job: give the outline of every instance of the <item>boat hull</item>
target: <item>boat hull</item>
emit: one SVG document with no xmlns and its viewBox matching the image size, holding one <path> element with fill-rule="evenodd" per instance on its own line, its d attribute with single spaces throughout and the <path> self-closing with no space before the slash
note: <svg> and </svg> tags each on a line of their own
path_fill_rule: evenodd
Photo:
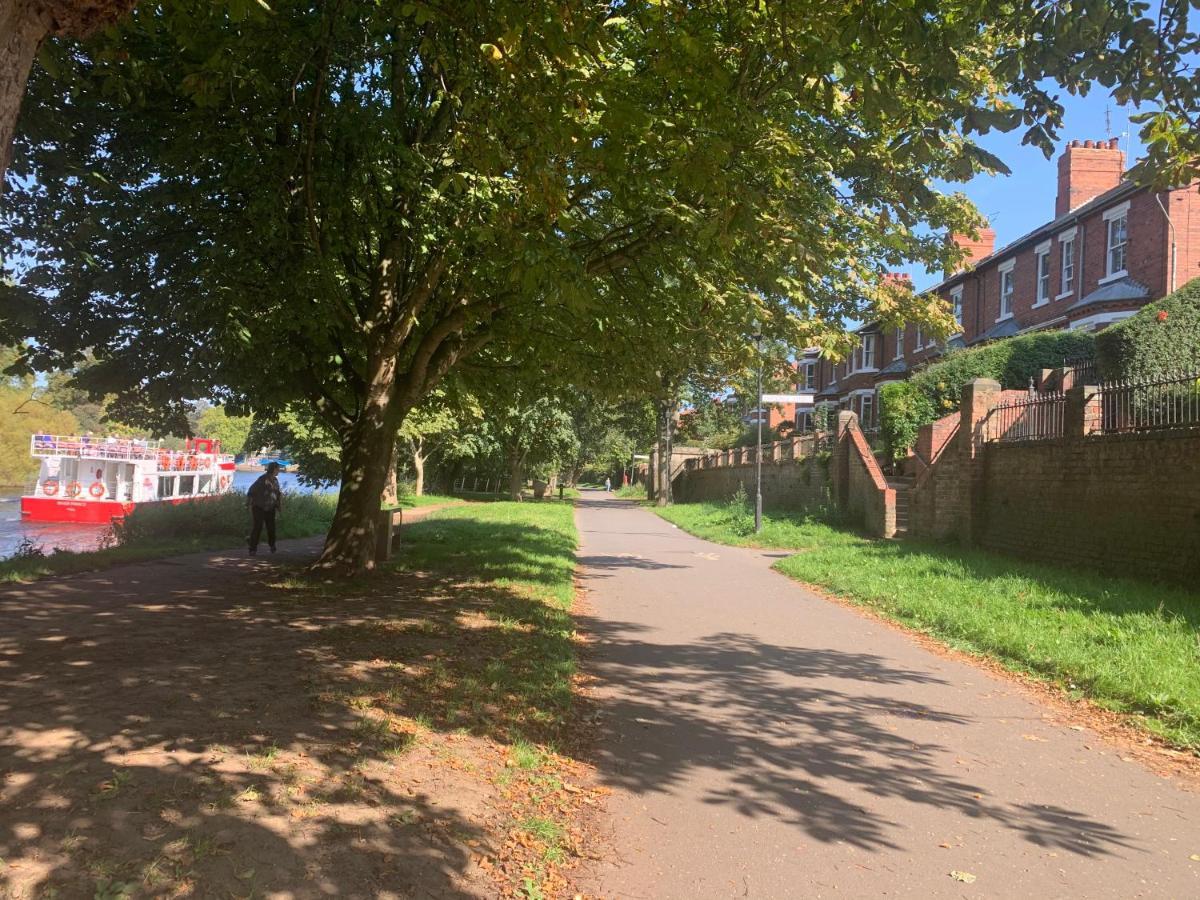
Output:
<svg viewBox="0 0 1200 900">
<path fill-rule="evenodd" d="M 23 520 L 39 522 L 94 524 L 109 524 L 115 519 L 120 519 L 134 510 L 135 504 L 104 500 L 82 500 L 26 496 L 21 498 L 21 515 Z"/>
</svg>

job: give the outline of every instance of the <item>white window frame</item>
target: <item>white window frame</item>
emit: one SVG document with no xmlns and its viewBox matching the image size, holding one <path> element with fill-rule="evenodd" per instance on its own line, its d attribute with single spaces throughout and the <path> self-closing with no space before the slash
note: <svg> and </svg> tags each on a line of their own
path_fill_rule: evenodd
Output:
<svg viewBox="0 0 1200 900">
<path fill-rule="evenodd" d="M 999 315 L 995 322 L 1000 322 L 1014 317 L 1015 284 L 1015 259 L 1000 264 L 997 270 L 999 278 Z M 1006 300 L 1008 308 L 1005 310 Z M 1006 285 L 1008 289 L 1006 294 Z"/>
<path fill-rule="evenodd" d="M 860 425 L 867 428 L 873 427 L 875 423 L 875 396 L 873 391 L 859 394 L 859 403 L 856 411 L 859 417 Z M 871 416 L 869 419 L 866 414 L 866 408 L 869 403 L 871 411 Z"/>
<path fill-rule="evenodd" d="M 873 333 L 862 335 L 860 339 L 860 345 L 859 358 L 860 362 L 859 371 L 877 371 L 877 335 Z"/>
<path fill-rule="evenodd" d="M 1103 219 L 1105 223 L 1106 247 L 1105 265 L 1106 271 L 1106 276 L 1098 280 L 1102 284 L 1128 276 L 1129 228 L 1128 215 L 1131 202 L 1127 201 L 1104 212 Z M 1114 225 L 1119 222 L 1123 222 L 1123 241 L 1114 247 L 1113 240 Z M 1121 252 L 1121 266 L 1118 270 L 1113 268 L 1113 252 L 1119 248 Z"/>
<path fill-rule="evenodd" d="M 1050 264 L 1051 241 L 1047 240 L 1035 247 L 1035 273 L 1036 279 L 1034 308 L 1050 303 L 1052 274 Z"/>
<path fill-rule="evenodd" d="M 801 389 L 807 391 L 814 390 L 816 378 L 815 374 L 816 364 L 814 361 L 806 361 L 801 363 L 802 371 L 802 376 L 800 384 Z"/>
<path fill-rule="evenodd" d="M 895 360 L 903 358 L 904 352 L 905 335 L 906 330 L 904 326 L 900 326 L 895 329 L 896 346 L 893 358 Z"/>
<path fill-rule="evenodd" d="M 918 323 L 915 327 L 915 350 L 920 351 L 924 349 L 923 334 L 921 325 Z"/>
<path fill-rule="evenodd" d="M 1059 234 L 1058 239 L 1060 251 L 1060 292 L 1055 296 L 1055 300 L 1060 300 L 1073 295 L 1078 276 L 1075 255 L 1075 244 L 1077 236 L 1077 226 Z M 1069 284 L 1067 279 L 1068 269 L 1070 273 Z"/>
<path fill-rule="evenodd" d="M 958 326 L 958 330 L 957 334 L 963 334 L 963 286 L 959 285 L 950 291 L 950 298 L 953 314 Z"/>
</svg>

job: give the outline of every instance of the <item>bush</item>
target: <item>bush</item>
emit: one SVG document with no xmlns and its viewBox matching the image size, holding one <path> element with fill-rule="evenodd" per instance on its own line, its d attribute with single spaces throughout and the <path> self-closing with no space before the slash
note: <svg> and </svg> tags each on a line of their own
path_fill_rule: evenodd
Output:
<svg viewBox="0 0 1200 900">
<path fill-rule="evenodd" d="M 1101 331 L 1096 337 L 1096 355 L 1100 376 L 1106 380 L 1152 380 L 1163 375 L 1197 371 L 1200 367 L 1200 278 L 1196 278 L 1157 302 L 1147 305 L 1136 314 Z"/>
<path fill-rule="evenodd" d="M 912 445 L 919 427 L 958 409 L 960 405 L 963 386 L 976 378 L 996 379 L 1004 389 L 1022 389 L 1045 368 L 1060 368 L 1066 358 L 1092 357 L 1095 351 L 1095 340 L 1092 335 L 1080 332 L 1054 331 L 1018 336 L 976 348 L 953 351 L 937 362 L 917 372 L 907 383 L 928 401 L 928 407 L 915 408 L 917 404 L 907 392 L 896 392 L 896 401 L 905 403 L 909 408 L 895 412 L 896 418 L 904 421 L 903 433 L 895 432 L 887 449 L 894 458 L 902 457 Z M 885 394 L 881 394 L 880 421 L 892 415 Z"/>
<path fill-rule="evenodd" d="M 888 458 L 894 461 L 901 460 L 915 443 L 919 427 L 937 418 L 931 398 L 910 381 L 886 384 L 880 391 L 880 435 Z"/>
</svg>

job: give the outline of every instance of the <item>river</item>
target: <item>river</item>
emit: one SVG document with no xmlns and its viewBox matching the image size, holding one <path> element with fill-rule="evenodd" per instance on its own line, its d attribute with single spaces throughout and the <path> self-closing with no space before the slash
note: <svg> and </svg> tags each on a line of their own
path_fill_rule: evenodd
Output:
<svg viewBox="0 0 1200 900">
<path fill-rule="evenodd" d="M 1 495 L 0 500 L 0 559 L 10 557 L 23 540 L 28 539 L 40 545 L 48 552 L 54 548 L 82 551 L 95 549 L 102 536 L 107 530 L 107 526 L 58 523 L 29 523 L 21 521 L 19 496 Z M 315 489 L 301 485 L 296 474 L 281 472 L 279 476 L 281 487 L 286 491 L 308 493 Z M 257 472 L 239 472 L 235 473 L 233 485 L 235 490 L 245 491 L 258 476 Z"/>
</svg>

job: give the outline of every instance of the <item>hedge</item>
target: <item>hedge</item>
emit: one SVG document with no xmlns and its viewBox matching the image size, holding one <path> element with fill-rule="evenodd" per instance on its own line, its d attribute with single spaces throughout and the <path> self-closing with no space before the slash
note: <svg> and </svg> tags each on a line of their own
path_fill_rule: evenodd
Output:
<svg viewBox="0 0 1200 900">
<path fill-rule="evenodd" d="M 1169 374 L 1200 371 L 1200 278 L 1196 278 L 1166 297 L 1141 309 L 1138 313 L 1103 330 L 1096 337 L 1096 354 L 1099 373 L 1104 380 L 1151 380 Z"/>
<path fill-rule="evenodd" d="M 1095 339 L 1091 334 L 1069 331 L 1050 331 L 1018 336 L 975 348 L 952 351 L 940 360 L 915 373 L 907 383 L 912 390 L 881 392 L 881 426 L 887 451 L 894 460 L 903 457 L 912 445 L 918 428 L 959 408 L 963 386 L 976 378 L 996 379 L 1004 389 L 1022 389 L 1045 368 L 1060 368 L 1066 358 L 1091 358 L 1095 351 Z M 885 421 L 892 423 L 890 436 Z"/>
</svg>

